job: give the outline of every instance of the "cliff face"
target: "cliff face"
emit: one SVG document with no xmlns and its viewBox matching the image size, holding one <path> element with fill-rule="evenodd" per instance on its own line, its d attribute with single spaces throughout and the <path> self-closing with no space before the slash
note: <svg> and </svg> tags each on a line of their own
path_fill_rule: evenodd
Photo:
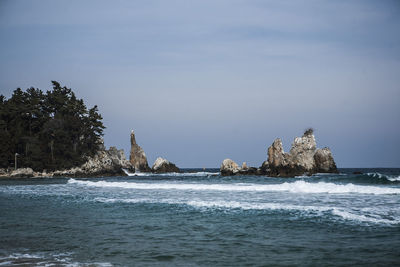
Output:
<svg viewBox="0 0 400 267">
<path fill-rule="evenodd" d="M 148 164 L 147 158 L 144 151 L 143 150 L 136 142 L 134 131 L 132 129 L 131 134 L 131 142 L 130 161 L 131 165 L 135 168 L 135 170 L 143 172 L 147 172 L 151 171 L 151 170 Z"/>
</svg>

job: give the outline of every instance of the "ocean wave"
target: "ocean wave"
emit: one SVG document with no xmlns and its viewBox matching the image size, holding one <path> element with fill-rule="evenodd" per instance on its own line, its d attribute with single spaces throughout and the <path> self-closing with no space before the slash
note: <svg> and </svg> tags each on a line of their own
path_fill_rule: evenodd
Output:
<svg viewBox="0 0 400 267">
<path fill-rule="evenodd" d="M 77 262 L 72 259 L 72 253 L 57 253 L 53 254 L 36 252 L 38 253 L 12 253 L 7 256 L 0 257 L 0 266 L 66 266 L 70 267 L 79 266 L 91 266 L 108 267 L 113 265 L 111 263 L 103 262 L 95 262 L 89 263 Z"/>
<path fill-rule="evenodd" d="M 400 182 L 400 175 L 387 175 L 376 172 L 372 172 L 374 173 L 366 173 L 367 176 L 374 178 L 376 178 L 390 181 L 391 182 Z"/>
<path fill-rule="evenodd" d="M 400 194 L 400 188 L 368 186 L 349 184 L 344 185 L 324 182 L 312 183 L 303 181 L 287 182 L 280 184 L 255 184 L 245 183 L 223 184 L 182 183 L 150 183 L 128 182 L 115 182 L 99 181 L 95 182 L 91 181 L 76 180 L 72 178 L 68 180 L 68 184 L 75 184 L 83 186 L 110 188 L 139 189 L 140 190 L 179 190 L 202 191 L 244 191 L 267 192 L 281 192 L 281 191 L 293 193 L 314 193 L 343 194 L 355 193 L 362 194 L 372 194 L 376 195 L 389 194 Z"/>
<path fill-rule="evenodd" d="M 156 177 L 160 176 L 163 177 L 167 176 L 170 177 L 182 177 L 186 176 L 195 177 L 203 177 L 216 176 L 221 174 L 218 172 L 190 172 L 178 173 L 174 172 L 170 173 L 159 173 L 161 174 L 154 173 L 150 173 L 138 172 L 132 173 L 127 170 L 123 169 L 124 172 L 129 176 L 153 177 L 155 176 Z"/>
<path fill-rule="evenodd" d="M 377 210 L 373 213 L 369 212 L 365 214 L 357 214 L 356 212 L 349 209 L 339 207 L 321 206 L 307 206 L 276 203 L 260 203 L 248 202 L 226 201 L 213 201 L 191 200 L 167 199 L 151 199 L 147 198 L 131 199 L 123 199 L 113 198 L 109 199 L 105 198 L 96 198 L 95 201 L 106 203 L 130 203 L 137 204 L 139 203 L 154 204 L 187 205 L 196 208 L 219 209 L 230 209 L 253 210 L 271 210 L 298 211 L 308 216 L 322 216 L 329 214 L 339 217 L 344 220 L 355 221 L 364 223 L 385 224 L 400 224 L 400 217 L 395 217 L 392 219 L 381 218 L 382 215 L 376 214 Z"/>
</svg>

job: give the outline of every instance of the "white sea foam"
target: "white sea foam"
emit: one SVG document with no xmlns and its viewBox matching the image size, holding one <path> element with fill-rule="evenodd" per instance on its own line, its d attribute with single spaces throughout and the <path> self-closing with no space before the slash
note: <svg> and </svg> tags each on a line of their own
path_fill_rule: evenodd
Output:
<svg viewBox="0 0 400 267">
<path fill-rule="evenodd" d="M 328 213 L 339 217 L 344 220 L 355 221 L 366 223 L 383 224 L 400 224 L 400 217 L 396 217 L 391 220 L 383 218 L 380 215 L 376 214 L 377 210 L 373 213 L 363 214 L 357 214 L 357 212 L 343 207 L 320 206 L 281 204 L 283 203 L 259 203 L 249 202 L 227 201 L 213 201 L 173 199 L 151 199 L 147 198 L 131 199 L 123 199 L 113 198 L 109 199 L 105 198 L 95 198 L 96 201 L 107 203 L 134 203 L 169 204 L 174 205 L 174 204 L 191 206 L 196 208 L 227 209 L 258 210 L 279 210 L 298 211 L 308 216 L 322 216 Z"/>
<path fill-rule="evenodd" d="M 172 190 L 205 191 L 243 191 L 266 192 L 274 192 L 281 191 L 295 193 L 317 193 L 340 194 L 358 193 L 359 194 L 373 194 L 377 195 L 388 194 L 400 194 L 400 188 L 385 187 L 348 184 L 338 184 L 321 182 L 315 183 L 311 183 L 303 181 L 287 182 L 280 184 L 252 184 L 248 183 L 220 184 L 188 183 L 151 183 L 129 182 L 118 182 L 96 181 L 98 182 L 69 179 L 68 183 L 85 186 L 98 187 L 109 187 L 129 189 L 150 190 Z"/>
<path fill-rule="evenodd" d="M 9 255 L 4 257 L 0 257 L 0 266 L 61 266 L 68 266 L 72 267 L 79 266 L 101 266 L 108 267 L 113 265 L 111 263 L 103 262 L 97 262 L 87 263 L 77 262 L 73 261 L 71 257 L 72 253 L 61 253 L 57 254 L 43 253 L 13 253 Z"/>
<path fill-rule="evenodd" d="M 400 175 L 387 175 L 376 172 L 372 172 L 374 173 L 367 173 L 368 176 L 376 178 L 385 179 L 389 180 L 390 181 L 395 182 L 400 181 Z"/>
<path fill-rule="evenodd" d="M 178 173 L 174 172 L 170 173 L 162 173 L 158 174 L 154 173 L 150 173 L 138 172 L 132 173 L 127 170 L 123 169 L 124 172 L 129 176 L 141 176 L 145 177 L 154 176 L 174 176 L 179 177 L 184 176 L 197 177 L 201 177 L 216 176 L 220 174 L 219 172 L 192 172 Z"/>
</svg>

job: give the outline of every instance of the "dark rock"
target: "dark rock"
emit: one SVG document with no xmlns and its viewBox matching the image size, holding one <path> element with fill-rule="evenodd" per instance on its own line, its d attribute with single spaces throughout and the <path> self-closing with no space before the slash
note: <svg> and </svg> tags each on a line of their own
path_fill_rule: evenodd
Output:
<svg viewBox="0 0 400 267">
<path fill-rule="evenodd" d="M 325 147 L 325 148 L 317 150 L 314 155 L 315 165 L 316 163 L 316 169 L 315 171 L 319 173 L 338 173 L 338 172 L 335 161 L 334 160 L 331 152 L 329 148 Z"/>
<path fill-rule="evenodd" d="M 131 165 L 137 170 L 141 171 L 142 172 L 150 172 L 151 170 L 148 164 L 147 158 L 144 151 L 143 150 L 136 142 L 134 131 L 132 129 L 131 134 L 131 142 L 130 161 Z"/>
<path fill-rule="evenodd" d="M 34 177 L 35 173 L 34 172 L 31 168 L 20 168 L 15 170 L 10 173 L 9 177 L 16 178 L 27 178 Z"/>
<path fill-rule="evenodd" d="M 220 169 L 221 175 L 225 176 L 229 176 L 238 174 L 240 170 L 239 166 L 232 160 L 230 159 L 225 159 L 222 163 Z"/>
<path fill-rule="evenodd" d="M 166 173 L 175 172 L 179 173 L 180 171 L 180 169 L 174 164 L 163 158 L 159 157 L 160 158 L 157 158 L 152 167 L 152 171 L 156 173 Z"/>
</svg>

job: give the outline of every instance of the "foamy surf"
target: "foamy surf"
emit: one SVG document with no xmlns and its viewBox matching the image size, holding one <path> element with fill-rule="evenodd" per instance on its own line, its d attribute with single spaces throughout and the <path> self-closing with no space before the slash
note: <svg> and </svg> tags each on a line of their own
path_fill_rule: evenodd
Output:
<svg viewBox="0 0 400 267">
<path fill-rule="evenodd" d="M 338 184 L 322 182 L 313 183 L 302 181 L 288 182 L 280 184 L 252 184 L 248 183 L 218 184 L 188 183 L 151 183 L 129 182 L 115 182 L 99 181 L 95 182 L 91 181 L 76 180 L 72 178 L 68 180 L 68 184 L 75 184 L 83 186 L 95 187 L 132 189 L 145 190 L 179 190 L 202 191 L 243 191 L 266 192 L 281 192 L 281 191 L 293 193 L 312 193 L 319 194 L 323 193 L 334 194 L 372 194 L 376 195 L 389 194 L 400 194 L 400 189 L 398 188 L 357 185 L 351 184 Z"/>
<path fill-rule="evenodd" d="M 46 252 L 38 252 L 34 253 L 13 253 L 7 256 L 0 257 L 0 266 L 66 266 L 70 267 L 87 266 L 109 267 L 114 266 L 110 263 L 106 262 L 78 262 L 73 260 L 73 253 L 54 253 L 54 254 Z"/>
<path fill-rule="evenodd" d="M 387 175 L 376 172 L 372 173 L 367 173 L 367 175 L 374 178 L 385 179 L 386 179 L 392 182 L 400 182 L 400 175 L 397 176 L 393 175 Z"/>
<path fill-rule="evenodd" d="M 113 198 L 109 199 L 105 198 L 96 198 L 95 201 L 106 203 L 128 203 L 137 204 L 141 203 L 152 204 L 186 205 L 196 208 L 219 209 L 230 209 L 253 210 L 270 210 L 297 211 L 309 217 L 332 215 L 339 217 L 344 220 L 360 222 L 364 223 L 385 224 L 391 225 L 400 224 L 400 217 L 395 217 L 389 219 L 381 218 L 382 214 L 376 214 L 382 210 L 373 210 L 363 214 L 358 214 L 353 210 L 341 207 L 324 206 L 296 205 L 277 203 L 259 203 L 249 202 L 227 201 L 209 201 L 195 200 L 173 199 L 152 199 L 148 198 L 128 199 L 123 199 Z"/>
<path fill-rule="evenodd" d="M 129 176 L 152 177 L 159 177 L 157 176 L 163 177 L 167 177 L 165 176 L 172 177 L 183 177 L 187 176 L 194 177 L 207 177 L 220 175 L 220 173 L 218 172 L 190 172 L 178 173 L 174 172 L 170 173 L 159 173 L 161 174 L 154 173 L 136 172 L 132 173 L 125 169 L 123 169 L 124 173 Z"/>
</svg>

